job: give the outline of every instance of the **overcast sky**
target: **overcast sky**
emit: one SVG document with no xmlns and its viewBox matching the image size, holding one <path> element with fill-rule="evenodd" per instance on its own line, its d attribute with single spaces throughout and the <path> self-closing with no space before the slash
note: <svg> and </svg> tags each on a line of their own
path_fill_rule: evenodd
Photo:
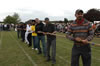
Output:
<svg viewBox="0 0 100 66">
<path fill-rule="evenodd" d="M 51 21 L 52 20 L 64 20 L 64 18 L 68 18 L 69 20 L 74 19 L 75 19 L 75 18 L 74 14 L 76 9 L 81 9 L 85 11 L 83 12 L 85 12 L 90 9 L 93 8 L 95 8 L 100 9 L 100 4 L 99 0 L 0 0 L 0 21 L 4 21 L 3 20 L 7 15 L 11 15 L 15 12 L 18 13 L 22 21 L 27 21 L 29 19 L 33 19 L 38 18 L 42 20 L 46 17 L 49 17 Z"/>
</svg>

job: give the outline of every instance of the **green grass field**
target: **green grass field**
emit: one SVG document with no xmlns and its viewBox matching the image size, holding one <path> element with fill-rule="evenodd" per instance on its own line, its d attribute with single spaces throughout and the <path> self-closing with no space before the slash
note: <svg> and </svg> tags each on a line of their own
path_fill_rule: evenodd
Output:
<svg viewBox="0 0 100 66">
<path fill-rule="evenodd" d="M 17 32 L 11 31 L 2 31 L 4 32 L 0 32 L 0 66 L 51 66 L 51 62 L 45 62 L 46 59 L 44 58 L 42 54 L 40 55 L 38 55 L 36 50 L 32 50 L 32 46 L 30 49 L 25 43 L 21 42 L 21 39 L 18 39 L 16 33 Z M 57 45 L 56 52 L 57 50 L 56 55 L 56 59 L 57 61 L 55 66 L 70 66 L 71 56 L 71 51 L 73 44 L 73 42 L 65 38 L 61 37 L 57 37 L 56 43 Z M 92 46 L 92 66 L 100 66 L 100 47 L 96 47 Z M 94 37 L 93 42 L 98 43 L 100 43 L 100 38 L 95 38 Z M 82 66 L 82 62 L 80 58 L 80 66 Z M 63 35 L 65 34 L 61 34 L 59 35 Z"/>
</svg>

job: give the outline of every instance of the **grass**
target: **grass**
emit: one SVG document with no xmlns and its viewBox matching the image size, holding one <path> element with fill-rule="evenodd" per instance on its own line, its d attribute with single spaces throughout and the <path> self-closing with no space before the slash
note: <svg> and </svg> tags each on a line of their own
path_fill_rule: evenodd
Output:
<svg viewBox="0 0 100 66">
<path fill-rule="evenodd" d="M 46 59 L 44 58 L 42 54 L 40 55 L 37 54 L 37 51 L 33 50 L 32 51 L 32 46 L 30 49 L 25 43 L 21 42 L 21 39 L 18 39 L 17 36 L 16 32 L 12 31 L 2 31 L 4 32 L 0 32 L 0 66 L 51 66 L 51 62 L 45 62 Z M 73 42 L 65 38 L 61 37 L 57 37 L 56 43 L 57 45 L 56 52 L 57 50 L 56 55 L 56 59 L 57 61 L 55 66 L 70 66 L 71 56 L 71 52 L 73 44 Z M 92 46 L 92 66 L 100 66 L 100 47 L 96 47 Z M 93 42 L 98 43 L 100 43 L 100 38 L 95 38 L 94 37 Z M 80 66 L 82 66 L 82 62 L 80 58 Z M 60 35 L 64 35 L 66 34 L 57 33 Z"/>
</svg>

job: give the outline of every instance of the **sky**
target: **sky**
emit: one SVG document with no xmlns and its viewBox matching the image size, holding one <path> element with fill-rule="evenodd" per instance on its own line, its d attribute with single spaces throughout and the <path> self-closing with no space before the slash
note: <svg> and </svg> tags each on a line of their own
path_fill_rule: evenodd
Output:
<svg viewBox="0 0 100 66">
<path fill-rule="evenodd" d="M 85 12 L 87 12 L 89 9 L 94 8 L 100 9 L 100 1 L 98 0 L 0 0 L 0 21 L 3 21 L 5 17 L 9 15 L 13 15 L 15 12 L 18 13 L 21 19 L 22 22 L 23 20 L 23 22 L 28 20 L 31 19 L 39 18 L 40 20 L 44 20 L 45 16 L 46 17 L 50 18 L 51 21 L 56 20 L 64 20 L 64 18 L 67 18 L 69 20 L 74 20 L 75 18 L 75 12 L 77 9 L 81 9 Z"/>
</svg>

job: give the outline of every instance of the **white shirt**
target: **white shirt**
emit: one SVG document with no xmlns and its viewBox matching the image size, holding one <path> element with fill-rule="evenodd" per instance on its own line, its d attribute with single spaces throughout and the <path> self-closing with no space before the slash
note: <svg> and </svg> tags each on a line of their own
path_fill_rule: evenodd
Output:
<svg viewBox="0 0 100 66">
<path fill-rule="evenodd" d="M 31 31 L 31 26 L 30 26 L 27 24 L 26 32 L 32 33 L 30 32 L 28 31 Z"/>
</svg>

